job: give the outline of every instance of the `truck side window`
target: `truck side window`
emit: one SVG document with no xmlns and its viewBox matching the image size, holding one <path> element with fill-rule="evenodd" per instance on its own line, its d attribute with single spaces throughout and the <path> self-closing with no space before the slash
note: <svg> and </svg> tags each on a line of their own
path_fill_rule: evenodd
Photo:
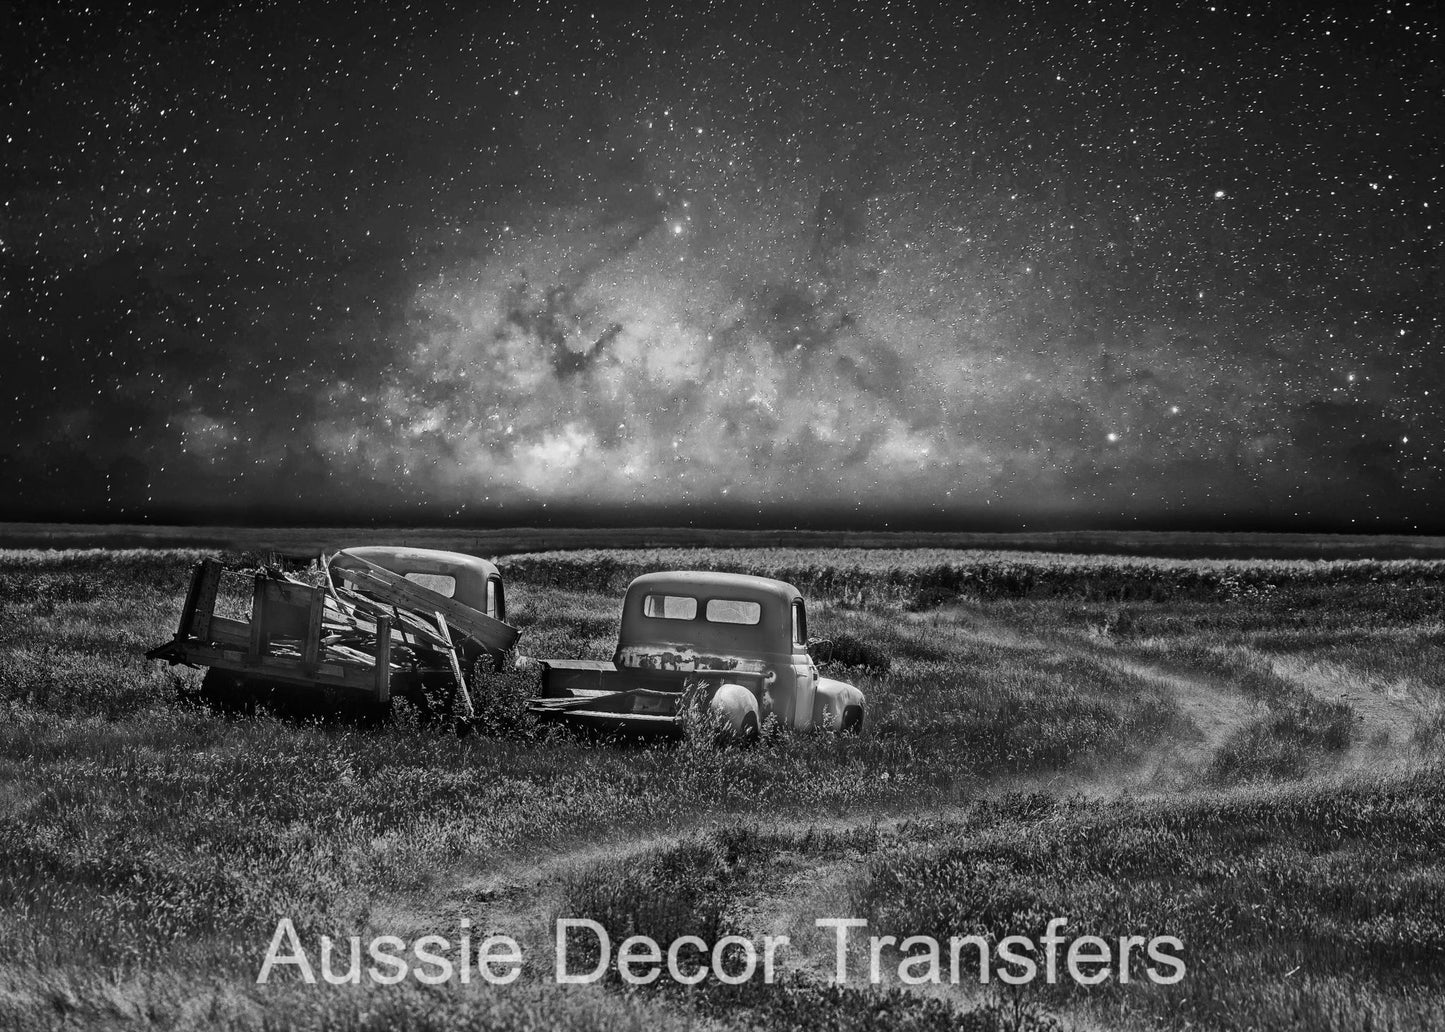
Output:
<svg viewBox="0 0 1445 1032">
<path fill-rule="evenodd" d="M 804 604 L 800 598 L 793 601 L 792 610 L 793 643 L 800 645 L 805 645 L 807 641 L 807 631 Z"/>
<path fill-rule="evenodd" d="M 489 577 L 486 586 L 486 612 L 499 620 L 505 620 L 505 602 L 501 580 L 495 577 Z"/>
</svg>

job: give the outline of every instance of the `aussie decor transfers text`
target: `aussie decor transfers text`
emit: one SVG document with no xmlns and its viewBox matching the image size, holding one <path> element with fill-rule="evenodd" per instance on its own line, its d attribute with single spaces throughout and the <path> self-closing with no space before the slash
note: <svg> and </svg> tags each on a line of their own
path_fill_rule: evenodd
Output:
<svg viewBox="0 0 1445 1032">
<path fill-rule="evenodd" d="M 994 941 L 979 935 L 949 937 L 874 935 L 868 933 L 865 918 L 818 918 L 815 924 L 833 951 L 833 979 L 841 984 L 865 980 L 878 984 L 895 978 L 903 984 L 1000 982 L 1011 985 L 1069 980 L 1084 985 L 1144 979 L 1163 985 L 1176 984 L 1185 976 L 1184 945 L 1177 937 L 1066 935 L 1067 918 L 1055 917 L 1038 938 L 1012 934 Z M 427 985 L 453 981 L 508 985 L 521 977 L 526 960 L 517 939 L 503 934 L 474 935 L 468 919 L 462 919 L 457 940 L 431 934 L 408 941 L 394 935 L 380 935 L 364 944 L 360 935 L 336 940 L 324 935 L 307 949 L 290 919 L 282 918 L 277 925 L 256 979 L 261 985 L 287 967 L 308 984 L 397 984 L 409 978 Z M 616 943 L 599 922 L 584 918 L 558 918 L 549 955 L 551 970 L 541 975 L 563 985 L 598 982 L 612 970 L 625 984 L 646 985 L 665 978 L 686 986 L 711 978 L 733 986 L 755 979 L 772 984 L 782 971 L 792 942 L 789 936 L 765 936 L 759 941 L 727 934 L 712 943 L 688 934 L 666 943 L 635 934 Z"/>
</svg>

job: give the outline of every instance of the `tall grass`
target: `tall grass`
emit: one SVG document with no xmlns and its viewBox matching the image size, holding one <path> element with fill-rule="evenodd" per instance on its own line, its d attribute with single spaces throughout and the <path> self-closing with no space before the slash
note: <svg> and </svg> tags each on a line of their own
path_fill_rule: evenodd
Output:
<svg viewBox="0 0 1445 1032">
<path fill-rule="evenodd" d="M 780 852 L 802 847 L 813 853 L 878 848 L 875 831 L 797 835 L 760 832 L 756 826 L 733 825 L 689 837 L 673 846 L 594 867 L 566 883 L 559 917 L 586 917 L 602 925 L 614 945 L 635 934 L 665 945 L 685 935 L 699 936 L 708 946 L 729 935 L 749 935 L 732 917 L 738 902 L 770 879 L 769 866 Z M 1050 1016 L 1031 1010 L 1010 1012 L 997 1000 L 963 1008 L 895 988 L 866 988 L 836 984 L 781 966 L 770 983 L 762 976 L 734 986 L 704 974 L 696 986 L 685 989 L 665 976 L 636 993 L 662 997 L 703 1017 L 753 1028 L 838 1029 L 859 1032 L 904 1028 L 921 1032 L 1044 1032 L 1061 1027 Z M 694 977 L 717 958 L 691 947 L 679 952 L 680 969 Z M 588 938 L 568 951 L 578 970 L 591 970 L 598 961 L 594 940 Z M 722 964 L 734 973 L 744 966 L 739 947 L 723 955 Z M 625 988 L 614 966 L 604 976 L 613 989 Z"/>
<path fill-rule="evenodd" d="M 1440 858 L 1445 847 L 1445 769 L 1434 765 L 1413 774 L 1166 802 L 1087 804 L 1031 796 L 980 805 L 968 818 L 880 851 L 855 891 L 855 907 L 878 928 L 901 934 L 980 934 L 994 941 L 1007 934 L 1041 935 L 1049 916 L 1067 916 L 1069 936 L 1173 935 L 1184 941 L 1188 975 L 1178 986 L 1159 987 L 1137 977 L 1128 987 L 1113 979 L 1095 987 L 1039 985 L 1040 997 L 1111 1015 L 1137 1015 L 1166 1028 L 1284 1029 L 1437 1028 L 1445 1015 L 1445 909 L 1440 892 Z"/>
<path fill-rule="evenodd" d="M 462 740 L 406 719 L 379 728 L 216 714 L 183 701 L 199 673 L 145 662 L 141 653 L 172 635 L 195 552 L 0 552 L 0 941 L 7 942 L 0 1023 L 183 1026 L 230 1023 L 240 1027 L 444 1027 L 475 1011 L 499 1027 L 680 1027 L 703 1016 L 724 1024 L 822 1022 L 829 1013 L 872 1014 L 868 1022 L 965 1020 L 960 1013 L 806 984 L 782 995 L 752 996 L 750 987 L 701 1000 L 430 994 L 413 989 L 306 992 L 282 986 L 255 996 L 249 987 L 277 915 L 289 915 L 306 934 L 375 934 L 395 912 L 419 913 L 469 874 L 602 841 L 688 833 L 707 822 L 755 818 L 856 822 L 933 813 L 1024 775 L 1069 786 L 1138 764 L 1200 734 L 1170 686 L 1117 662 L 1121 657 L 1183 671 L 1260 705 L 1258 720 L 1181 776 L 1195 786 L 1264 778 L 1287 787 L 1360 744 L 1350 710 L 1314 709 L 1269 663 L 1278 656 L 1325 657 L 1342 668 L 1439 693 L 1441 572 L 1436 564 L 1169 564 L 1080 558 L 779 552 L 523 556 L 502 560 L 522 651 L 533 656 L 610 657 L 622 582 L 645 567 L 710 565 L 789 578 L 809 595 L 813 631 L 845 644 L 826 671 L 859 683 L 870 699 L 864 737 L 782 736 L 757 750 L 718 749 L 701 742 L 623 750 L 535 727 L 521 712 L 533 675 L 517 668 L 478 685 L 485 732 Z M 1376 859 L 1355 839 L 1333 862 L 1359 878 Z M 1412 749 L 1438 750 L 1438 709 L 1423 710 Z M 1251 809 L 1212 811 L 1199 802 L 1198 820 L 1254 828 Z M 757 881 L 741 876 L 716 883 L 719 914 Z M 763 836 L 749 845 L 756 873 L 781 843 Z M 588 905 L 623 890 L 609 868 Z M 1411 853 L 1420 886 L 1438 876 L 1422 854 Z M 1379 824 L 1380 850 L 1407 829 Z M 1326 902 L 1296 914 L 1328 925 Z M 1229 1027 L 1217 1013 L 1199 1010 L 1204 1025 Z M 1059 821 L 1084 821 L 1085 810 L 1056 812 Z M 1125 872 L 1147 896 L 1151 877 Z M 1309 901 L 1310 879 L 1289 883 Z"/>
</svg>

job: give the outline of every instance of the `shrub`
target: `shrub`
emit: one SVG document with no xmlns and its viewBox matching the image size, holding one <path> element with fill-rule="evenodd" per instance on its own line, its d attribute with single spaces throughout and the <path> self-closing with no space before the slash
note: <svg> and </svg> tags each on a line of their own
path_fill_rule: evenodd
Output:
<svg viewBox="0 0 1445 1032">
<path fill-rule="evenodd" d="M 540 726 L 535 715 L 527 711 L 526 704 L 537 691 L 537 673 L 529 666 L 518 668 L 509 655 L 507 664 L 502 671 L 494 671 L 482 661 L 478 663 L 468 681 L 476 716 L 470 723 L 471 728 L 484 735 L 525 740 L 536 737 Z"/>
<path fill-rule="evenodd" d="M 890 656 L 874 643 L 847 632 L 840 632 L 827 639 L 822 639 L 810 646 L 810 651 L 821 664 L 845 668 L 861 668 L 887 673 L 892 667 Z"/>
</svg>

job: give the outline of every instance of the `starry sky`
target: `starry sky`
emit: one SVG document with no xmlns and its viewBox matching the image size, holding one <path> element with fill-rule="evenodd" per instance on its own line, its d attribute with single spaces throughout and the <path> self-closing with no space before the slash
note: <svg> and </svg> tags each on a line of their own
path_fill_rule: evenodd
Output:
<svg viewBox="0 0 1445 1032">
<path fill-rule="evenodd" d="M 615 523 L 952 528 L 1157 527 L 1445 532 L 1441 18 L 1431 3 L 785 3 L 564 4 L 0 4 L 0 320 L 3 354 L 0 518 L 172 522 Z"/>
</svg>

